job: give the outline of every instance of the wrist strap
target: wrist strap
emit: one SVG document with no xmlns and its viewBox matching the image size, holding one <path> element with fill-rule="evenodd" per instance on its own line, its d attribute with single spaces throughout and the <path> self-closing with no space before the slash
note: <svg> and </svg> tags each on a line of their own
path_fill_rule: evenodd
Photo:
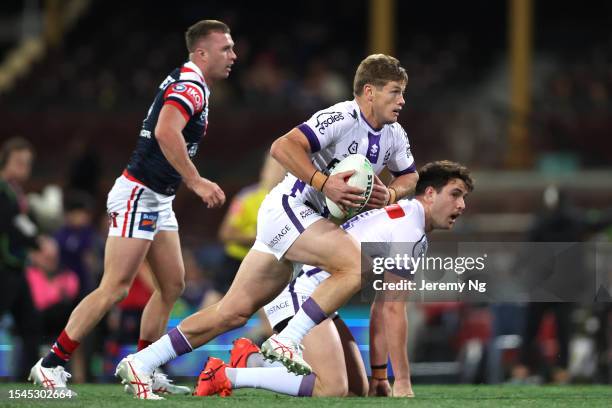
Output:
<svg viewBox="0 0 612 408">
<path fill-rule="evenodd" d="M 371 374 L 372 378 L 379 380 L 387 380 L 387 364 L 383 364 L 379 365 L 371 365 L 372 372 Z"/>
<path fill-rule="evenodd" d="M 388 203 L 389 204 L 394 204 L 397 200 L 397 191 L 392 187 L 388 187 L 388 189 L 390 196 Z"/>
<path fill-rule="evenodd" d="M 314 174 L 312 176 L 309 184 L 318 191 L 322 191 L 324 186 L 328 179 L 328 176 L 317 170 L 316 170 Z"/>
</svg>

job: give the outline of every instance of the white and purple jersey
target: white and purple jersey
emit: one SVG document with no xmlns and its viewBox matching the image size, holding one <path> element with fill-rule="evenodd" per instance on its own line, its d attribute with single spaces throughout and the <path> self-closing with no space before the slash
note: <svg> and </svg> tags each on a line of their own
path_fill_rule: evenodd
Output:
<svg viewBox="0 0 612 408">
<path fill-rule="evenodd" d="M 417 199 L 404 199 L 384 208 L 367 211 L 352 218 L 341 226 L 360 243 L 381 243 L 380 253 L 376 256 L 392 256 L 395 250 L 394 244 L 398 245 L 404 252 L 410 244 L 413 258 L 426 254 L 428 244 L 425 232 L 425 216 L 422 204 Z M 318 285 L 331 275 L 327 272 L 312 266 L 304 265 L 297 275 L 278 297 L 264 307 L 264 309 L 272 327 L 295 314 L 303 302 L 310 297 Z"/>
<path fill-rule="evenodd" d="M 386 166 L 395 177 L 405 174 L 415 172 L 416 168 L 406 133 L 400 124 L 396 123 L 385 125 L 379 129 L 372 128 L 361 112 L 356 101 L 352 100 L 339 103 L 316 113 L 308 120 L 297 127 L 306 135 L 310 145 L 312 161 L 316 168 L 326 174 L 340 161 L 349 155 L 359 153 L 367 157 L 371 163 L 375 174 L 379 174 Z M 324 195 L 302 181 L 290 173 L 285 178 L 274 190 L 286 195 L 293 196 L 312 207 L 324 216 L 328 215 Z"/>
</svg>

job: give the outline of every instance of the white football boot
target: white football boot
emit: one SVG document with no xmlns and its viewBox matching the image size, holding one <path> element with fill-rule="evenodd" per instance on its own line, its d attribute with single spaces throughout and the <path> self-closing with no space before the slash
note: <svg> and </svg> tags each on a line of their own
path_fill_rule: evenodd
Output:
<svg viewBox="0 0 612 408">
<path fill-rule="evenodd" d="M 129 355 L 122 359 L 117 366 L 115 376 L 121 378 L 121 383 L 125 385 L 126 392 L 133 394 L 135 398 L 153 400 L 163 400 L 164 398 L 155 394 L 152 387 L 153 383 L 152 376 L 146 373 L 141 369 L 139 364 L 134 360 L 132 355 Z"/>
<path fill-rule="evenodd" d="M 190 387 L 173 384 L 173 380 L 169 379 L 167 375 L 158 368 L 154 372 L 152 378 L 153 381 L 152 386 L 153 392 L 157 394 L 168 394 L 183 395 L 190 394 L 192 389 L 188 388 Z"/>
<path fill-rule="evenodd" d="M 77 393 L 67 387 L 67 380 L 71 378 L 71 374 L 65 371 L 64 366 L 59 366 L 51 368 L 43 367 L 41 364 L 43 360 L 42 357 L 31 369 L 28 381 L 32 381 L 35 385 L 39 385 L 47 389 L 54 390 L 65 393 L 65 396 L 76 397 Z"/>
<path fill-rule="evenodd" d="M 303 359 L 302 354 L 303 347 L 302 345 L 288 339 L 281 339 L 276 333 L 262 344 L 261 349 L 261 354 L 268 360 L 281 362 L 286 367 L 288 371 L 300 375 L 307 375 L 312 373 L 312 369 L 308 363 Z"/>
</svg>

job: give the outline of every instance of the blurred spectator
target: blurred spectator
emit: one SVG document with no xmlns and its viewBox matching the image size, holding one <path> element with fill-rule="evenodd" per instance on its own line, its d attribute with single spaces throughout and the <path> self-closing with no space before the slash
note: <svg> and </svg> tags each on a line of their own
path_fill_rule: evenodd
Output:
<svg viewBox="0 0 612 408">
<path fill-rule="evenodd" d="M 83 297 L 91 291 L 95 285 L 93 274 L 96 262 L 102 262 L 97 259 L 94 246 L 97 238 L 97 233 L 93 225 L 93 200 L 88 194 L 81 192 L 73 192 L 66 195 L 65 206 L 64 225 L 54 234 L 60 248 L 62 265 L 76 272 L 79 280 L 79 298 Z"/>
<path fill-rule="evenodd" d="M 34 151 L 30 143 L 22 138 L 11 138 L 5 142 L 0 150 L 0 241 L 1 245 L 0 254 L 0 277 L 2 281 L 0 288 L 0 318 L 7 312 L 11 313 L 14 320 L 15 329 L 22 340 L 22 351 L 21 360 L 18 365 L 18 375 L 20 379 L 25 380 L 29 373 L 29 368 L 37 361 L 40 330 L 40 319 L 33 302 L 24 271 L 28 250 L 37 247 L 37 228 L 28 215 L 28 203 L 21 187 L 30 177 Z"/>
<path fill-rule="evenodd" d="M 31 264 L 26 270 L 27 278 L 35 306 L 41 315 L 44 338 L 53 336 L 62 328 L 65 321 L 69 316 L 75 304 L 79 291 L 79 279 L 74 271 L 60 267 L 59 245 L 53 238 L 44 236 L 39 238 L 39 249 L 32 252 L 31 257 Z"/>
<path fill-rule="evenodd" d="M 339 100 L 347 99 L 351 94 L 351 90 L 347 85 L 346 81 L 338 74 L 330 69 L 323 59 L 318 58 L 310 62 L 304 79 L 296 97 L 298 107 L 303 110 L 308 111 L 317 110 L 335 103 Z"/>
</svg>

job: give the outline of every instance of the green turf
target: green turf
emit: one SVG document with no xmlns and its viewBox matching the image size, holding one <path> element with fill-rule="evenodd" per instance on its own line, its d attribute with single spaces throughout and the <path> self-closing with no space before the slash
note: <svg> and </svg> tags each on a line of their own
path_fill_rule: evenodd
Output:
<svg viewBox="0 0 612 408">
<path fill-rule="evenodd" d="M 171 396 L 165 402 L 139 401 L 122 392 L 122 387 L 118 385 L 73 385 L 79 396 L 72 400 L 9 400 L 8 390 L 17 390 L 32 389 L 28 384 L 0 384 L 0 407 L 17 406 L 21 407 L 38 406 L 77 407 L 96 408 L 100 407 L 121 408 L 140 407 L 153 404 L 165 407 L 204 407 L 208 408 L 244 406 L 250 408 L 265 408 L 279 406 L 323 407 L 327 408 L 360 406 L 365 408 L 374 404 L 378 407 L 449 407 L 456 408 L 493 406 L 516 407 L 612 407 L 612 386 L 505 386 L 429 385 L 415 386 L 416 398 L 411 400 L 387 398 L 294 398 L 256 390 L 237 390 L 232 397 L 226 398 L 213 397 L 203 398 L 187 396 Z"/>
</svg>

